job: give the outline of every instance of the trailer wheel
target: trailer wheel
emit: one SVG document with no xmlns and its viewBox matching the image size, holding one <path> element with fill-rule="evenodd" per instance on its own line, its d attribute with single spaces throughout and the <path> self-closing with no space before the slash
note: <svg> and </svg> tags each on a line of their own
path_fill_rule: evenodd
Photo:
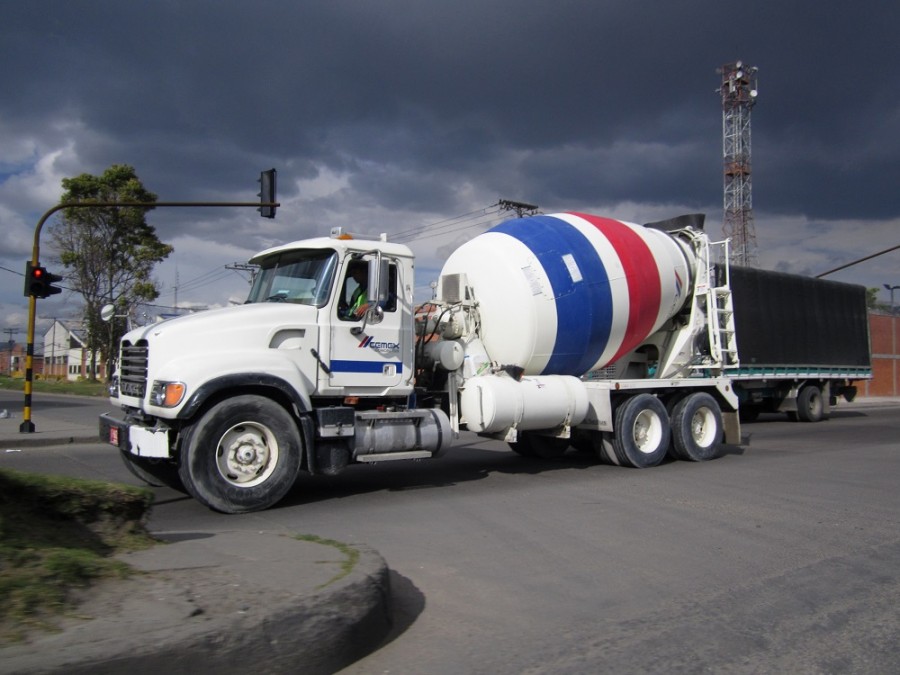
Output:
<svg viewBox="0 0 900 675">
<path fill-rule="evenodd" d="M 713 458 L 717 454 L 722 436 L 722 422 L 721 409 L 714 397 L 704 392 L 695 392 L 678 402 L 674 408 L 671 420 L 673 454 L 676 458 L 691 461 L 705 461 Z"/>
<path fill-rule="evenodd" d="M 186 492 L 179 475 L 178 468 L 172 461 L 160 458 L 150 458 L 136 456 L 124 450 L 119 451 L 124 464 L 131 474 L 148 485 L 155 487 L 168 487 L 181 492 Z"/>
<path fill-rule="evenodd" d="M 285 496 L 296 480 L 301 464 L 301 440 L 297 425 L 287 410 L 271 399 L 254 395 L 243 395 L 222 401 L 210 408 L 188 432 L 182 450 L 179 473 L 187 491 L 200 502 L 212 509 L 226 513 L 238 513 L 262 510 L 272 506 Z"/>
<path fill-rule="evenodd" d="M 668 449 L 671 431 L 665 407 L 659 399 L 649 394 L 644 393 L 628 398 L 615 412 L 615 428 L 612 441 L 612 448 L 618 465 L 640 468 L 647 468 L 658 465 L 664 458 Z"/>
<path fill-rule="evenodd" d="M 797 397 L 797 418 L 803 422 L 818 422 L 826 418 L 826 402 L 818 386 L 814 385 L 807 385 L 802 389 Z"/>
</svg>

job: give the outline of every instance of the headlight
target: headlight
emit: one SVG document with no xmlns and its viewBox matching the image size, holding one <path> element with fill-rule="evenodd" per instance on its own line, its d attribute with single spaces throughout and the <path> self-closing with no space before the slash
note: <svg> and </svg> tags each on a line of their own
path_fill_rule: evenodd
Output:
<svg viewBox="0 0 900 675">
<path fill-rule="evenodd" d="M 184 397 L 186 389 L 185 385 L 180 382 L 174 382 L 154 381 L 150 393 L 150 402 L 154 405 L 160 407 L 171 408 L 180 404 Z"/>
<path fill-rule="evenodd" d="M 119 379 L 118 374 L 114 374 L 109 380 L 107 384 L 108 396 L 114 398 L 118 398 L 119 394 Z"/>
</svg>

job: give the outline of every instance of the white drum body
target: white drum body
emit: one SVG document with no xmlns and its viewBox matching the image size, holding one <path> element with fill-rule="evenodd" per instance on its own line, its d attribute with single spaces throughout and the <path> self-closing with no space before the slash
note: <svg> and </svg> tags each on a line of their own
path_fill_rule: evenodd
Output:
<svg viewBox="0 0 900 675">
<path fill-rule="evenodd" d="M 688 252 L 666 232 L 603 217 L 571 212 L 510 220 L 461 245 L 446 261 L 441 275 L 465 274 L 479 308 L 481 338 L 490 360 L 502 366 L 519 366 L 528 375 L 556 374 L 578 376 L 611 363 L 637 347 L 683 307 L 688 299 L 692 270 Z"/>
</svg>

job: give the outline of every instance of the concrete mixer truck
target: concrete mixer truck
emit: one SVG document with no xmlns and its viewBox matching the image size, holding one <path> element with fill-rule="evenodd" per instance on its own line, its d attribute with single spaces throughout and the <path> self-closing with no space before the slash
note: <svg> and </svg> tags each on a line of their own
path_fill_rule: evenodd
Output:
<svg viewBox="0 0 900 675">
<path fill-rule="evenodd" d="M 660 463 L 666 455 L 697 462 L 715 456 L 721 442 L 740 442 L 739 396 L 728 373 L 740 367 L 727 262 L 727 242 L 710 242 L 699 220 L 690 216 L 644 226 L 586 214 L 562 213 L 511 220 L 467 241 L 448 257 L 440 274 L 435 300 L 414 306 L 414 257 L 409 247 L 386 240 L 357 238 L 336 230 L 331 236 L 298 241 L 259 252 L 250 262 L 260 267 L 244 305 L 191 315 L 132 330 L 121 339 L 118 369 L 111 382 L 111 400 L 123 412 L 100 417 L 100 437 L 118 448 L 129 469 L 147 482 L 179 487 L 213 510 L 232 513 L 264 509 L 281 500 L 301 473 L 335 475 L 350 464 L 439 457 L 465 430 L 505 442 L 520 455 L 546 458 L 560 455 L 571 446 L 596 452 L 601 461 L 643 469 Z"/>
</svg>

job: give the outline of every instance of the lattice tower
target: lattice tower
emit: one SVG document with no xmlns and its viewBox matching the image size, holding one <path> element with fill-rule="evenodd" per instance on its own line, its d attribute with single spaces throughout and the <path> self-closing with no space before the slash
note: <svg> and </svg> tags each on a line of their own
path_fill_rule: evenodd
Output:
<svg viewBox="0 0 900 675">
<path fill-rule="evenodd" d="M 717 91 L 721 94 L 723 115 L 724 212 L 723 231 L 726 237 L 731 238 L 731 262 L 739 265 L 756 267 L 758 263 L 757 243 L 752 209 L 751 148 L 751 110 L 757 101 L 757 68 L 745 65 L 742 61 L 735 61 L 716 70 L 722 77 L 722 85 Z"/>
</svg>

